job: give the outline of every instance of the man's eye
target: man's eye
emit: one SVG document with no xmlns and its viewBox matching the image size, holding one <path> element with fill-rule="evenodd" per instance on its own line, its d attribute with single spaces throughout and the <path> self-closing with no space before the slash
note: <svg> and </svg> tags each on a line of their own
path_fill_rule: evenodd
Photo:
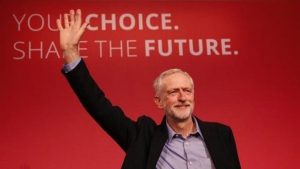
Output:
<svg viewBox="0 0 300 169">
<path fill-rule="evenodd" d="M 168 93 L 173 95 L 177 93 L 176 91 L 171 91 Z"/>
<path fill-rule="evenodd" d="M 192 93 L 192 90 L 188 89 L 184 90 L 186 93 Z"/>
</svg>

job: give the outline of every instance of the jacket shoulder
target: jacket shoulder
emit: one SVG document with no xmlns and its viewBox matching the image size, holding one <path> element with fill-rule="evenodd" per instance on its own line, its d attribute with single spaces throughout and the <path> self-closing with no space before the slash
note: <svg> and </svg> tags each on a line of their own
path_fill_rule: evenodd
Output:
<svg viewBox="0 0 300 169">
<path fill-rule="evenodd" d="M 225 124 L 217 122 L 211 122 L 198 120 L 200 129 L 218 132 L 219 133 L 224 133 L 222 134 L 228 133 L 232 133 L 232 131 L 231 127 Z"/>
<path fill-rule="evenodd" d="M 144 116 L 140 116 L 137 120 L 137 124 L 136 122 L 138 128 L 146 128 L 151 129 L 153 130 L 157 125 L 155 121 L 151 118 L 147 116 L 143 115 Z"/>
</svg>

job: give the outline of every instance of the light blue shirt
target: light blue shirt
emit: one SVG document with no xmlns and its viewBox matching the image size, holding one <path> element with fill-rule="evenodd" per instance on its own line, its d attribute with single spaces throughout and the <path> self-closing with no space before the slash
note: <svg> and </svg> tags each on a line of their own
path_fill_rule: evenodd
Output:
<svg viewBox="0 0 300 169">
<path fill-rule="evenodd" d="M 157 169 L 215 169 L 212 161 L 204 141 L 203 136 L 198 125 L 197 121 L 193 116 L 193 121 L 196 127 L 196 131 L 190 134 L 187 138 L 183 138 L 181 134 L 177 134 L 167 123 L 167 127 L 169 136 L 163 148 L 156 166 Z"/>
<path fill-rule="evenodd" d="M 67 73 L 71 71 L 80 63 L 81 59 L 81 58 L 78 59 L 70 63 L 66 64 L 63 65 L 63 69 L 65 73 Z"/>
</svg>

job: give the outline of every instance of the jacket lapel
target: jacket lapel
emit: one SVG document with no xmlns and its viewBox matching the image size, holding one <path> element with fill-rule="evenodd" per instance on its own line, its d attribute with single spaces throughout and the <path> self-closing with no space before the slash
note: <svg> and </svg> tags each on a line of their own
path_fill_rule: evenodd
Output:
<svg viewBox="0 0 300 169">
<path fill-rule="evenodd" d="M 165 118 L 164 118 L 161 123 L 155 130 L 151 141 L 148 160 L 147 165 L 147 169 L 155 169 L 157 161 L 158 161 L 160 155 L 164 145 L 168 138 L 168 132 L 167 130 Z"/>
<path fill-rule="evenodd" d="M 198 119 L 197 119 L 199 127 L 203 135 L 204 139 L 206 145 L 212 160 L 214 164 L 216 169 L 221 168 L 222 168 L 222 157 L 221 159 L 222 152 L 220 152 L 219 138 L 213 125 L 209 124 L 206 123 Z"/>
</svg>

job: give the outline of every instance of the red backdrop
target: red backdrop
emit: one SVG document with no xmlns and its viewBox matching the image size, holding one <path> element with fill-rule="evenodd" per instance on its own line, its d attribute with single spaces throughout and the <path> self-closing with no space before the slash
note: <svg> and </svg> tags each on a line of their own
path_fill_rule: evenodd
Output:
<svg viewBox="0 0 300 169">
<path fill-rule="evenodd" d="M 99 30 L 87 30 L 81 42 L 81 54 L 85 59 L 95 79 L 104 90 L 113 103 L 121 106 L 133 120 L 143 114 L 153 117 L 159 123 L 164 113 L 155 107 L 153 100 L 152 81 L 161 71 L 173 67 L 179 67 L 190 73 L 196 83 L 196 115 L 204 120 L 221 122 L 231 126 L 235 135 L 242 168 L 257 169 L 273 169 L 296 168 L 299 155 L 299 123 L 300 49 L 299 45 L 300 35 L 300 7 L 298 2 L 276 1 L 263 2 L 215 1 L 133 1 L 129 2 L 111 1 L 52 1 L 38 2 L 24 1 L 19 1 L 1 2 L 1 21 L 0 94 L 1 107 L 0 120 L 0 169 L 89 169 L 104 168 L 109 169 L 120 168 L 124 154 L 116 144 L 88 115 L 82 107 L 60 72 L 62 64 L 58 41 L 58 31 L 54 30 L 56 18 L 70 9 L 82 8 L 84 18 L 91 16 L 91 27 Z M 116 23 L 116 30 L 108 23 L 105 30 L 101 27 L 106 19 Z M 190 52 L 193 46 L 195 51 L 203 51 L 197 54 Z M 163 48 L 159 54 L 159 47 Z M 115 16 L 116 20 L 110 20 Z"/>
</svg>

